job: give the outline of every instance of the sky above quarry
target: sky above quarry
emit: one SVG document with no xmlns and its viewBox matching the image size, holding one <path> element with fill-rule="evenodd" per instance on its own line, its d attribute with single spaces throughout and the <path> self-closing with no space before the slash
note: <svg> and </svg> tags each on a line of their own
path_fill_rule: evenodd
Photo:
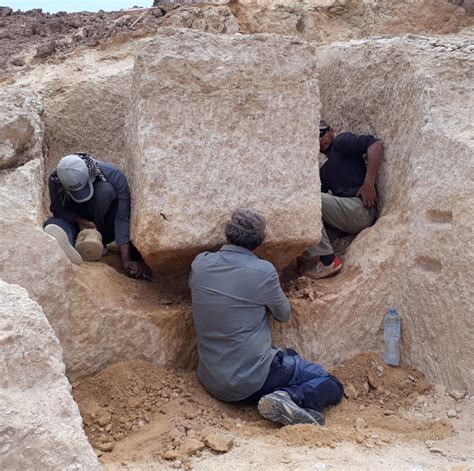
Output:
<svg viewBox="0 0 474 471">
<path fill-rule="evenodd" d="M 152 0 L 72 0 L 68 1 L 60 0 L 2 0 L 0 4 L 4 6 L 8 6 L 15 10 L 19 9 L 23 11 L 29 10 L 35 8 L 41 8 L 45 12 L 54 13 L 60 11 L 74 12 L 81 11 L 97 11 L 100 9 L 107 11 L 115 11 L 125 8 L 129 8 L 136 5 L 148 7 L 152 4 Z"/>
</svg>

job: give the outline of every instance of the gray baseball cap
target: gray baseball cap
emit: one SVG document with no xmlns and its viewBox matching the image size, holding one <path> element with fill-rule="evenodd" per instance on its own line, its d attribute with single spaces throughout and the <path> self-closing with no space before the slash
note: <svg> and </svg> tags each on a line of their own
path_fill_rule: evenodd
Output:
<svg viewBox="0 0 474 471">
<path fill-rule="evenodd" d="M 67 155 L 61 159 L 57 167 L 57 175 L 62 185 L 74 201 L 81 203 L 90 200 L 94 193 L 94 188 L 89 174 L 89 170 L 85 162 L 77 155 Z"/>
</svg>

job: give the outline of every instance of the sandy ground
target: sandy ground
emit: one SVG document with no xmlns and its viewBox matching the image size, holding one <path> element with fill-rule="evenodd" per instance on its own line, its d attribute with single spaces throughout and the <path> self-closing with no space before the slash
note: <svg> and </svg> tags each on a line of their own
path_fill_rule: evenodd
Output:
<svg viewBox="0 0 474 471">
<path fill-rule="evenodd" d="M 395 368 L 385 366 L 377 353 L 364 353 L 349 360 L 332 370 L 345 383 L 347 396 L 341 405 L 328 410 L 325 427 L 302 425 L 285 427 L 263 420 L 253 406 L 221 403 L 208 395 L 200 384 L 194 372 L 158 368 L 141 360 L 114 365 L 96 375 L 73 384 L 73 394 L 80 407 L 87 434 L 106 469 L 154 470 L 159 469 L 258 469 L 403 469 L 412 470 L 439 469 L 466 470 L 473 466 L 472 449 L 473 438 L 471 420 L 474 401 L 462 392 L 448 392 L 441 386 L 432 388 L 421 373 L 409 367 Z"/>
</svg>

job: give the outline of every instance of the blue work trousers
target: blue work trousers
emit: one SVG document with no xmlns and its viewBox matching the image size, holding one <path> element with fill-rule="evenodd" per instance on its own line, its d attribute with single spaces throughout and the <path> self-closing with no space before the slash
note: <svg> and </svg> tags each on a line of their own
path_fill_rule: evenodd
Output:
<svg viewBox="0 0 474 471">
<path fill-rule="evenodd" d="M 245 402 L 253 403 L 258 401 L 261 397 L 277 390 L 283 390 L 287 392 L 295 403 L 299 406 L 306 409 L 313 409 L 321 412 L 328 406 L 338 404 L 342 399 L 344 390 L 341 382 L 335 377 L 329 374 L 322 366 L 305 360 L 301 357 L 292 349 L 283 349 L 275 355 L 271 365 L 270 371 L 265 382 L 261 388 L 249 397 L 245 399 Z"/>
<path fill-rule="evenodd" d="M 117 200 L 115 191 L 112 185 L 107 182 L 96 182 L 94 185 L 94 196 L 89 200 L 82 203 L 72 203 L 72 208 L 75 214 L 95 224 L 97 229 L 101 234 L 103 239 L 103 243 L 107 244 L 115 240 L 115 235 L 114 224 L 117 211 Z M 57 217 L 51 217 L 44 223 L 44 227 L 49 224 L 54 224 L 62 228 L 68 236 L 70 242 L 74 247 L 78 231 L 77 225 Z"/>
</svg>

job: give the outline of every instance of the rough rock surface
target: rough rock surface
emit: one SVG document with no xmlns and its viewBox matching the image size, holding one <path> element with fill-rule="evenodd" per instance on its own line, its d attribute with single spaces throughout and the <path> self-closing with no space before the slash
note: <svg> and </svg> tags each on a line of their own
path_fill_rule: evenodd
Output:
<svg viewBox="0 0 474 471">
<path fill-rule="evenodd" d="M 379 181 L 381 201 L 379 218 L 375 225 L 360 234 L 349 249 L 344 270 L 336 278 L 315 284 L 314 301 L 298 299 L 293 304 L 296 314 L 291 325 L 296 329 L 285 339 L 287 344 L 300 345 L 309 356 L 330 363 L 365 349 L 382 351 L 383 317 L 389 307 L 398 308 L 402 321 L 402 361 L 420 368 L 432 382 L 440 382 L 451 388 L 472 390 L 471 373 L 473 346 L 471 333 L 474 254 L 472 250 L 474 181 L 473 151 L 474 109 L 465 105 L 473 94 L 470 76 L 474 61 L 470 37 L 444 38 L 427 38 L 408 35 L 404 38 L 365 40 L 329 46 L 319 51 L 322 115 L 338 129 L 374 133 L 385 140 L 386 152 Z M 287 336 L 283 327 L 280 334 Z"/>
<path fill-rule="evenodd" d="M 68 312 L 70 300 L 66 294 L 72 284 L 76 272 L 75 268 L 67 259 L 54 239 L 42 231 L 42 204 L 44 172 L 42 158 L 37 158 L 16 169 L 0 171 L 0 224 L 2 228 L 0 232 L 0 278 L 10 283 L 18 284 L 27 290 L 32 299 L 40 304 L 47 316 L 52 320 L 50 316 L 53 312 L 60 323 L 67 322 L 68 316 L 64 315 Z M 57 335 L 61 338 L 59 326 L 53 324 Z"/>
<path fill-rule="evenodd" d="M 465 9 L 467 13 L 472 14 L 474 14 L 474 1 L 472 0 L 448 0 L 452 3 L 456 5 L 460 6 Z"/>
<path fill-rule="evenodd" d="M 205 8 L 201 7 L 183 7 L 172 11 L 161 20 L 160 26 L 170 26 L 193 29 L 211 33 L 227 33 L 231 34 L 239 32 L 239 23 L 228 6 L 217 6 Z"/>
<path fill-rule="evenodd" d="M 416 0 L 416 9 L 414 2 L 402 0 L 307 0 L 299 2 L 288 2 L 284 0 L 261 0 L 256 2 L 246 1 L 231 2 L 230 6 L 239 23 L 240 31 L 244 33 L 274 32 L 281 34 L 298 36 L 324 43 L 335 41 L 343 41 L 375 35 L 398 35 L 406 33 L 437 34 L 445 34 L 457 32 L 464 27 L 473 25 L 473 18 L 467 16 L 465 10 L 444 0 Z"/>
<path fill-rule="evenodd" d="M 16 285 L 10 285 L 0 280 L 0 414 L 2 418 L 0 426 L 0 468 L 5 470 L 30 469 L 99 470 L 99 464 L 82 428 L 82 422 L 79 410 L 71 395 L 71 388 L 65 375 L 61 347 L 40 306 L 29 298 L 26 290 Z"/>
<path fill-rule="evenodd" d="M 62 156 L 79 151 L 89 152 L 98 159 L 112 163 L 125 170 L 128 162 L 125 146 L 124 125 L 129 99 L 133 59 L 131 54 L 128 61 L 121 60 L 103 68 L 101 73 L 97 75 L 92 79 L 85 74 L 78 80 L 76 77 L 65 84 L 48 89 L 45 98 L 45 123 L 49 149 L 47 168 L 48 173 L 54 169 Z"/>
<path fill-rule="evenodd" d="M 42 110 L 41 104 L 37 96 L 27 90 L 8 87 L 0 89 L 0 170 L 18 166 L 34 158 L 37 154 L 42 152 L 42 147 L 44 136 L 44 126 L 41 118 Z"/>
<path fill-rule="evenodd" d="M 158 270 L 175 270 L 181 263 L 184 267 L 200 251 L 214 247 L 223 241 L 223 225 L 235 207 L 254 207 L 269 219 L 268 236 L 260 254 L 282 267 L 320 237 L 319 175 L 317 169 L 319 102 L 313 49 L 308 45 L 276 36 L 220 36 L 183 30 L 162 29 L 159 39 L 149 44 L 136 58 L 129 128 L 129 137 L 133 166 L 132 238 L 148 262 Z"/>
</svg>

